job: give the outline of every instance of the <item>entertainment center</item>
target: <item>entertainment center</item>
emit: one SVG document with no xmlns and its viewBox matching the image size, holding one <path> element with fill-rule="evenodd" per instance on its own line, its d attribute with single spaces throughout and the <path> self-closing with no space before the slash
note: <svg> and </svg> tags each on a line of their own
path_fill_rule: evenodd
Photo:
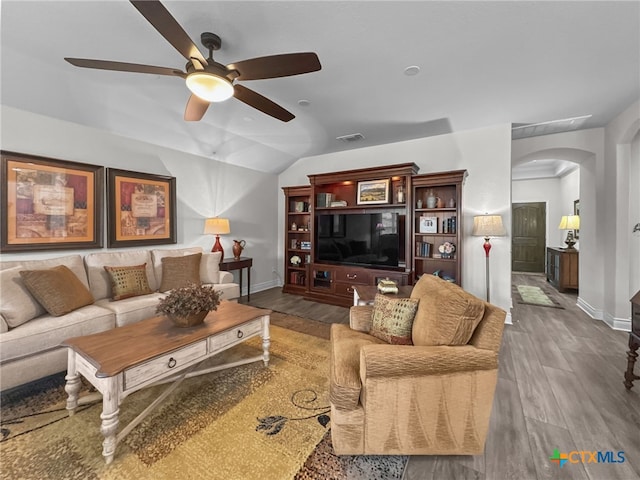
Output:
<svg viewBox="0 0 640 480">
<path fill-rule="evenodd" d="M 388 278 L 402 285 L 412 285 L 421 274 L 435 274 L 460 285 L 461 273 L 461 221 L 462 185 L 466 176 L 466 170 L 418 175 L 418 165 L 407 163 L 380 167 L 310 175 L 308 186 L 283 187 L 285 198 L 285 274 L 283 292 L 302 295 L 308 299 L 345 306 L 353 304 L 353 286 L 376 285 L 380 279 Z"/>
</svg>

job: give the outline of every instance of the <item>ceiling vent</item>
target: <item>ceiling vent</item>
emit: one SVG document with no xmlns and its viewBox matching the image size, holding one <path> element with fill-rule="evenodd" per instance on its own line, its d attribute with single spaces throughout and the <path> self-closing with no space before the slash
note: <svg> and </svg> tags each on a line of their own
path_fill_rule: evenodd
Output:
<svg viewBox="0 0 640 480">
<path fill-rule="evenodd" d="M 570 118 L 530 124 L 512 124 L 512 140 L 532 137 L 550 134 L 567 132 L 584 128 L 585 122 L 593 115 L 585 115 L 583 116 Z"/>
<path fill-rule="evenodd" d="M 362 140 L 364 139 L 364 135 L 360 133 L 353 133 L 355 134 L 350 134 L 336 137 L 337 140 L 340 140 L 346 143 L 350 143 Z"/>
</svg>

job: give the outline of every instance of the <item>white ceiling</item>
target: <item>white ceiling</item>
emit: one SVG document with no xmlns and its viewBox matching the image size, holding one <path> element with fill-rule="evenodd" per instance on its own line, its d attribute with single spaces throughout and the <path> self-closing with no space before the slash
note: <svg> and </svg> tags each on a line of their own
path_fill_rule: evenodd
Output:
<svg viewBox="0 0 640 480">
<path fill-rule="evenodd" d="M 168 44 L 128 1 L 1 1 L 1 104 L 92 127 L 182 151 L 267 172 L 280 172 L 301 157 L 505 123 L 529 124 L 592 114 L 580 128 L 602 127 L 640 96 L 640 2 L 546 1 L 529 2 L 375 1 L 166 1 L 162 2 L 199 47 L 200 32 L 211 31 L 221 36 L 224 45 L 213 57 L 223 63 L 279 53 L 314 51 L 320 57 L 322 71 L 299 76 L 244 83 L 294 113 L 297 118 L 284 124 L 234 99 L 211 106 L 202 121 L 186 123 L 182 118 L 189 93 L 181 78 L 81 69 L 67 64 L 63 56 L 123 61 L 183 69 L 186 60 Z M 347 143 L 335 137 L 355 133 L 364 134 L 364 140 Z M 422 68 L 418 76 L 406 76 L 403 69 L 414 64 Z M 308 107 L 297 105 L 303 99 L 311 102 Z"/>
</svg>

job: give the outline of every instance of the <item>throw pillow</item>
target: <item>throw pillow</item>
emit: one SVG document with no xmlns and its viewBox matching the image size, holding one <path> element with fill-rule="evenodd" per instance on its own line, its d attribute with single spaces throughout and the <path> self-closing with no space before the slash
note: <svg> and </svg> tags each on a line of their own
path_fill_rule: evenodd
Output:
<svg viewBox="0 0 640 480">
<path fill-rule="evenodd" d="M 184 287 L 190 284 L 200 285 L 200 265 L 202 254 L 198 253 L 196 254 L 178 257 L 165 257 L 161 259 L 162 267 L 162 280 L 159 291 L 164 292 L 178 288 Z"/>
<path fill-rule="evenodd" d="M 412 330 L 413 322 L 420 300 L 408 298 L 397 298 L 387 297 L 381 294 L 376 294 L 373 307 L 372 320 L 372 325 L 370 334 L 391 344 L 406 345 L 412 345 Z"/>
<path fill-rule="evenodd" d="M 52 316 L 61 316 L 82 307 L 93 303 L 94 299 L 91 293 L 75 274 L 67 266 L 61 265 L 50 269 L 40 270 L 25 270 L 20 272 L 24 284 L 30 292 L 47 311 Z"/>
<path fill-rule="evenodd" d="M 220 283 L 220 263 L 222 252 L 216 252 L 203 254 L 200 267 L 200 277 L 201 283 L 208 284 L 215 284 Z"/>
<path fill-rule="evenodd" d="M 5 320 L 9 328 L 13 328 L 25 323 L 30 320 L 43 314 L 45 310 L 35 298 L 30 293 L 23 282 L 19 272 L 25 268 L 21 266 L 17 266 L 0 271 L 0 314 Z"/>
<path fill-rule="evenodd" d="M 113 300 L 119 300 L 142 295 L 153 293 L 149 286 L 146 273 L 146 264 L 130 266 L 103 266 L 108 273 L 111 281 L 112 297 Z"/>
</svg>

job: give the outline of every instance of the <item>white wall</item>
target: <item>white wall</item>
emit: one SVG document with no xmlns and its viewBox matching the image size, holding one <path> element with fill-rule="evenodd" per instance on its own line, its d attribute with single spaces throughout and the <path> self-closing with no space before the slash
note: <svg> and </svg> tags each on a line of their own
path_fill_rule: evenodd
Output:
<svg viewBox="0 0 640 480">
<path fill-rule="evenodd" d="M 602 319 L 615 328 L 630 329 L 630 312 L 629 299 L 640 282 L 638 271 L 640 267 L 640 236 L 633 236 L 631 232 L 634 224 L 638 222 L 640 171 L 638 156 L 637 134 L 640 128 L 640 102 L 636 101 L 616 117 L 604 128 L 578 131 L 513 141 L 513 162 L 517 163 L 539 158 L 554 158 L 573 161 L 580 164 L 580 214 L 581 218 L 580 239 L 580 285 L 578 305 L 594 318 Z"/>
<path fill-rule="evenodd" d="M 631 234 L 632 228 L 630 214 L 632 198 L 638 198 L 636 192 L 640 184 L 637 177 L 633 183 L 630 175 L 638 158 L 632 159 L 632 142 L 640 130 L 640 100 L 625 110 L 605 127 L 605 149 L 606 167 L 603 185 L 603 201 L 609 214 L 602 218 L 603 229 L 607 232 L 603 247 L 605 252 L 615 252 L 605 264 L 604 274 L 608 281 L 605 285 L 605 321 L 614 326 L 627 321 L 630 316 L 630 307 L 629 300 L 635 292 L 631 292 L 631 269 L 640 269 L 640 264 L 630 265 L 631 242 L 638 241 Z"/>
<path fill-rule="evenodd" d="M 561 235 L 561 246 L 566 247 L 564 241 L 568 232 L 565 230 L 557 230 L 562 216 L 574 214 L 574 202 L 580 198 L 580 170 L 578 168 L 563 176 L 559 180 L 560 206 L 560 215 L 552 220 L 556 220 L 555 228 Z M 575 248 L 579 250 L 580 248 L 579 238 L 576 242 Z"/>
<path fill-rule="evenodd" d="M 420 139 L 303 158 L 279 175 L 279 186 L 309 185 L 307 175 L 401 163 L 414 162 L 420 167 L 419 174 L 460 169 L 467 169 L 469 174 L 463 187 L 464 241 L 463 250 L 462 283 L 465 289 L 484 299 L 485 294 L 485 262 L 482 238 L 471 236 L 474 215 L 489 213 L 502 215 L 507 233 L 506 237 L 492 239 L 491 262 L 491 302 L 509 311 L 511 306 L 510 251 L 511 212 L 511 125 L 506 124 L 491 127 Z M 279 234 L 279 251 L 283 250 L 284 237 Z M 280 212 L 284 211 L 284 196 L 280 194 Z M 278 270 L 282 272 L 284 261 L 281 257 Z M 283 224 L 284 220 L 282 212 L 278 223 Z"/>
<path fill-rule="evenodd" d="M 135 171 L 175 176 L 177 183 L 177 246 L 202 246 L 207 252 L 213 244 L 213 237 L 202 234 L 205 217 L 222 216 L 230 219 L 231 234 L 221 238 L 226 256 L 231 256 L 232 239 L 244 239 L 248 243 L 243 254 L 253 258 L 252 291 L 277 285 L 277 278 L 273 272 L 277 259 L 275 243 L 278 233 L 278 192 L 276 176 L 211 160 L 111 134 L 98 130 L 2 106 L 1 147 L 5 150 Z M 73 253 L 86 254 L 88 250 L 2 254 L 4 259 L 47 258 Z M 144 248 L 171 248 L 175 246 L 167 245 Z M 106 240 L 106 219 L 105 215 L 105 236 Z M 244 281 L 246 291 L 246 274 Z"/>
</svg>

